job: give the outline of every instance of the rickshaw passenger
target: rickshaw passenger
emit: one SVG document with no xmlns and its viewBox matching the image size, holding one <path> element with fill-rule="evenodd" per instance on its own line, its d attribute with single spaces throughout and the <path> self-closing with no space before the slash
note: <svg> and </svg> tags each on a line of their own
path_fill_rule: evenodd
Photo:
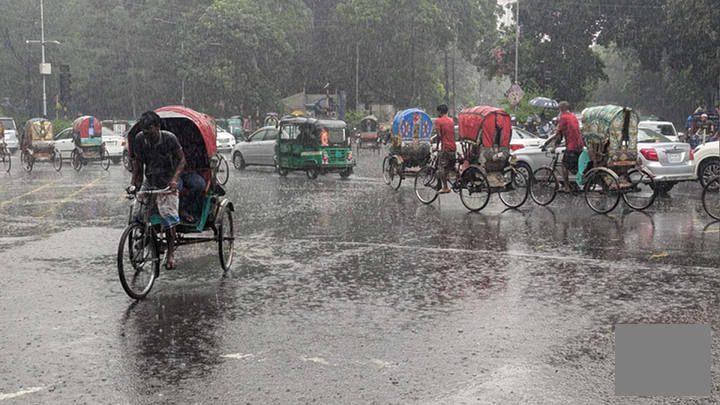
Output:
<svg viewBox="0 0 720 405">
<path fill-rule="evenodd" d="M 131 186 L 137 187 L 141 183 L 140 190 L 162 189 L 168 187 L 172 192 L 168 194 L 161 194 L 156 196 L 156 205 L 161 218 L 162 228 L 165 232 L 168 243 L 166 268 L 171 269 L 178 267 L 174 256 L 176 233 L 175 227 L 180 222 L 179 211 L 178 183 L 186 164 L 185 158 L 182 147 L 177 138 L 172 132 L 161 130 L 161 119 L 154 111 L 146 111 L 142 116 L 138 124 L 142 132 L 137 135 L 134 144 L 134 154 Z M 131 220 L 136 221 L 142 214 L 142 205 L 136 199 Z"/>
<path fill-rule="evenodd" d="M 566 140 L 566 148 L 563 155 L 562 167 L 562 171 L 564 182 L 564 186 L 561 191 L 567 193 L 571 191 L 569 187 L 569 171 L 578 171 L 578 161 L 584 147 L 582 137 L 580 133 L 578 120 L 573 114 L 569 112 L 569 103 L 566 101 L 561 101 L 558 106 L 561 112 L 553 149 L 553 153 L 564 137 Z"/>
</svg>

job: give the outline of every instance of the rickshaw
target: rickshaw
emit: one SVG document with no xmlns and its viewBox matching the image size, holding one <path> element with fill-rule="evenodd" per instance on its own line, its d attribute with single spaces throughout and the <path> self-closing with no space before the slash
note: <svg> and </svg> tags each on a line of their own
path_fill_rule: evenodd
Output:
<svg viewBox="0 0 720 405">
<path fill-rule="evenodd" d="M 708 142 L 717 141 L 718 139 L 718 133 L 720 125 L 720 116 L 712 110 L 698 112 L 692 115 L 692 122 L 691 133 L 687 134 L 686 137 L 691 146 L 691 149 L 695 149 L 698 145 L 703 145 Z M 700 126 L 703 114 L 707 114 L 709 123 L 715 128 L 715 132 L 707 132 L 701 131 Z"/>
<path fill-rule="evenodd" d="M 27 172 L 31 172 L 36 162 L 51 162 L 56 171 L 60 171 L 62 167 L 62 160 L 60 151 L 56 148 L 52 122 L 42 118 L 35 118 L 27 121 L 25 125 L 24 132 L 21 143 L 21 163 L 23 167 Z"/>
<path fill-rule="evenodd" d="M 379 150 L 378 127 L 378 120 L 374 115 L 363 117 L 360 123 L 360 132 L 357 141 L 357 153 L 360 154 L 360 149 L 364 148 L 367 149 L 371 149 L 377 154 Z"/>
<path fill-rule="evenodd" d="M 72 152 L 70 158 L 72 167 L 77 171 L 80 171 L 83 165 L 87 165 L 92 161 L 99 161 L 103 170 L 109 170 L 111 159 L 106 149 L 102 137 L 102 128 L 101 121 L 94 117 L 90 116 L 83 116 L 76 119 L 73 123 L 73 131 L 75 138 L 75 148 Z"/>
<path fill-rule="evenodd" d="M 455 178 L 449 181 L 452 191 L 460 194 L 461 203 L 470 211 L 480 211 L 488 204 L 491 194 L 498 193 L 501 200 L 508 208 L 518 208 L 526 202 L 529 194 L 529 181 L 523 173 L 517 169 L 514 156 L 511 156 L 510 144 L 512 135 L 512 121 L 510 115 L 504 110 L 488 106 L 477 106 L 461 111 L 458 117 L 459 134 L 462 145 L 462 154 L 458 160 L 458 168 L 455 172 Z M 417 176 L 415 182 L 416 196 L 425 204 L 431 203 L 437 198 L 441 185 L 434 158 L 433 165 L 423 168 Z"/>
<path fill-rule="evenodd" d="M 576 173 L 576 183 L 582 186 L 586 201 L 590 208 L 597 213 L 606 214 L 613 210 L 622 198 L 629 207 L 639 211 L 648 208 L 655 200 L 658 191 L 652 173 L 643 166 L 637 150 L 638 125 L 639 119 L 637 114 L 632 108 L 608 105 L 588 108 L 582 112 L 582 135 L 589 161 L 587 166 L 582 173 Z M 532 179 L 532 190 L 533 198 L 539 205 L 546 205 L 553 201 L 562 182 L 556 168 L 560 153 L 556 153 L 551 166 L 544 166 L 534 171 Z"/>
<path fill-rule="evenodd" d="M 4 130 L 4 126 L 0 122 L 0 160 L 2 161 L 4 170 L 9 173 L 11 168 L 11 155 L 9 150 L 5 141 Z"/>
<path fill-rule="evenodd" d="M 225 196 L 225 192 L 216 180 L 218 158 L 216 146 L 216 123 L 212 117 L 182 106 L 170 106 L 155 110 L 161 119 L 161 129 L 169 131 L 176 135 L 184 151 L 188 167 L 193 168 L 206 182 L 205 191 L 200 203 L 189 211 L 197 220 L 193 223 L 187 223 L 183 219 L 176 229 L 177 234 L 175 243 L 176 247 L 192 244 L 214 242 L 218 244 L 219 258 L 223 271 L 229 271 L 234 255 L 234 242 L 233 203 Z M 159 274 L 160 264 L 164 261 L 167 242 L 160 228 L 161 220 L 155 209 L 144 209 L 144 219 L 140 222 L 130 223 L 123 232 L 118 248 L 117 258 L 118 272 L 123 289 L 131 298 L 142 299 L 148 294 Z M 168 193 L 169 189 L 145 191 L 137 191 L 130 188 L 128 200 L 138 199 L 145 208 L 154 206 L 150 201 L 159 194 Z M 140 129 L 136 124 L 127 135 L 131 160 L 133 157 L 133 146 Z M 179 198 L 185 198 L 182 191 Z"/>
<path fill-rule="evenodd" d="M 345 121 L 308 118 L 302 117 L 292 117 L 281 120 L 279 124 L 279 134 L 276 145 L 276 159 L 280 176 L 287 176 L 289 171 L 305 171 L 308 178 L 315 179 L 321 174 L 336 172 L 344 179 L 350 176 L 356 163 L 353 157 L 347 132 L 347 126 Z"/>
<path fill-rule="evenodd" d="M 265 119 L 264 117 L 263 127 L 277 127 L 279 123 L 280 120 L 278 114 L 273 112 L 269 112 L 271 113 L 267 113 Z"/>
<path fill-rule="evenodd" d="M 399 112 L 395 115 L 389 137 L 384 142 L 392 141 L 388 156 L 385 157 L 382 164 L 383 178 L 386 184 L 397 190 L 405 177 L 415 175 L 424 166 L 430 162 L 431 152 L 430 137 L 433 125 L 431 120 L 427 113 L 418 109 L 408 109 Z"/>
<path fill-rule="evenodd" d="M 243 121 L 241 118 L 228 118 L 227 121 L 227 129 L 235 138 L 236 142 L 242 141 Z"/>
</svg>

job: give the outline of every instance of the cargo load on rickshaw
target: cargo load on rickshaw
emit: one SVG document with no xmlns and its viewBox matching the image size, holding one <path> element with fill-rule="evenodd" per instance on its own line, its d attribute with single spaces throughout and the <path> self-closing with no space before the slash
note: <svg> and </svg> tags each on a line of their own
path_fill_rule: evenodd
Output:
<svg viewBox="0 0 720 405">
<path fill-rule="evenodd" d="M 62 161 L 60 152 L 56 147 L 54 137 L 53 123 L 45 118 L 35 118 L 27 121 L 24 128 L 24 133 L 21 140 L 21 162 L 24 169 L 29 172 L 32 171 L 33 167 L 36 162 L 52 162 L 56 171 L 60 171 L 62 167 Z"/>
</svg>

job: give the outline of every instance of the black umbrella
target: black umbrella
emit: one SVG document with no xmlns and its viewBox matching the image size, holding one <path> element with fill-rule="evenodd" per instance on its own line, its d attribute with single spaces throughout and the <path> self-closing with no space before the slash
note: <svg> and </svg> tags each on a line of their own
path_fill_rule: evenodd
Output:
<svg viewBox="0 0 720 405">
<path fill-rule="evenodd" d="M 538 97 L 531 100 L 530 100 L 529 104 L 533 106 L 536 106 L 544 108 L 552 108 L 557 109 L 558 105 L 557 101 L 547 98 L 542 97 Z"/>
</svg>

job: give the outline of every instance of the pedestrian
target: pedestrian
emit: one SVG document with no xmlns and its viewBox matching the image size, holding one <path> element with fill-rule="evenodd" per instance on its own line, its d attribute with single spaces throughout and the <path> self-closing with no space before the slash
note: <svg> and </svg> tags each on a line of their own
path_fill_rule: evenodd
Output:
<svg viewBox="0 0 720 405">
<path fill-rule="evenodd" d="M 448 109 L 447 105 L 443 104 L 437 107 L 438 118 L 435 123 L 438 135 L 437 142 L 440 147 L 438 154 L 438 170 L 441 177 L 442 185 L 442 189 L 438 192 L 444 195 L 451 192 L 447 185 L 447 180 L 449 172 L 454 170 L 457 149 L 455 141 L 455 128 L 454 121 L 447 116 Z"/>
<path fill-rule="evenodd" d="M 247 119 L 244 120 L 243 125 L 243 136 L 245 140 L 249 139 L 250 134 L 252 133 L 253 127 L 252 116 L 248 115 Z"/>
<path fill-rule="evenodd" d="M 168 242 L 166 268 L 173 269 L 177 267 L 177 263 L 174 257 L 176 234 L 176 226 L 180 223 L 179 206 L 179 179 L 186 165 L 185 155 L 177 138 L 172 132 L 161 130 L 161 120 L 157 113 L 150 111 L 145 111 L 137 124 L 142 132 L 137 135 L 133 144 L 133 167 L 131 185 L 136 191 L 155 190 L 169 188 L 169 193 L 157 195 L 155 204 L 161 217 L 161 226 L 164 231 Z M 136 221 L 141 218 L 143 206 L 137 198 L 132 210 L 131 221 Z"/>
<path fill-rule="evenodd" d="M 527 120 L 526 124 L 523 129 L 524 129 L 529 132 L 536 135 L 538 134 L 538 129 L 532 118 L 533 117 L 528 117 Z"/>
<path fill-rule="evenodd" d="M 566 101 L 561 101 L 558 106 L 561 113 L 556 138 L 555 136 L 554 146 L 551 151 L 555 153 L 556 149 L 560 144 L 564 137 L 567 145 L 563 155 L 562 166 L 562 171 L 564 182 L 564 186 L 561 191 L 567 193 L 571 191 L 569 185 L 569 171 L 577 172 L 578 168 L 578 163 L 580 155 L 583 151 L 584 145 L 579 128 L 579 123 L 575 115 L 569 112 L 569 103 Z"/>
</svg>

